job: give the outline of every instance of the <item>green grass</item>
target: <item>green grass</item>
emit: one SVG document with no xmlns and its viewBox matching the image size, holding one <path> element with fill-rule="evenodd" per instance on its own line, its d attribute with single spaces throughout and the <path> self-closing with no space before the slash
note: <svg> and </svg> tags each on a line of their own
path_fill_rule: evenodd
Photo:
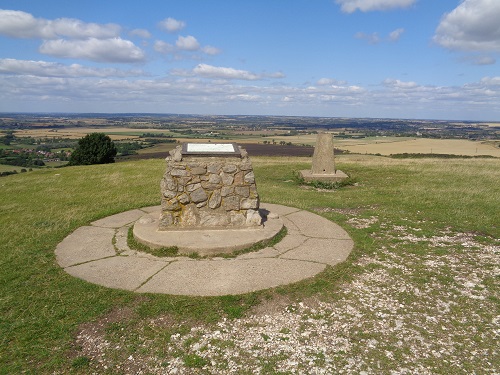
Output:
<svg viewBox="0 0 500 375">
<path fill-rule="evenodd" d="M 8 165 L 4 164 L 0 164 L 0 172 L 8 172 L 16 170 L 19 174 L 22 168 L 26 169 L 28 168 L 17 166 Z"/>
<path fill-rule="evenodd" d="M 163 160 L 134 161 L 106 165 L 37 170 L 0 179 L 0 237 L 2 241 L 0 260 L 0 374 L 27 373 L 39 374 L 100 372 L 86 355 L 75 354 L 75 333 L 84 324 L 99 321 L 113 311 L 131 309 L 133 318 L 120 322 L 126 328 L 118 335 L 113 334 L 113 325 L 107 324 L 110 340 L 117 340 L 124 349 L 115 353 L 118 357 L 150 351 L 161 356 L 172 334 L 187 334 L 192 326 L 199 324 L 215 324 L 223 318 L 233 319 L 243 316 L 251 308 L 284 296 L 293 301 L 301 301 L 311 297 L 332 300 L 339 298 L 338 287 L 371 270 L 356 263 L 363 256 L 376 256 L 383 260 L 384 254 L 379 248 L 394 246 L 395 239 L 373 235 L 387 231 L 386 223 L 418 228 L 420 235 L 431 234 L 450 228 L 454 231 L 475 233 L 485 243 L 498 243 L 500 232 L 498 213 L 500 205 L 500 161 L 495 159 L 481 160 L 460 159 L 444 160 L 399 160 L 370 156 L 349 155 L 338 158 L 338 167 L 357 180 L 357 186 L 345 186 L 330 192 L 301 188 L 294 177 L 298 170 L 310 168 L 310 158 L 253 158 L 258 188 L 262 201 L 297 207 L 313 211 L 322 208 L 321 214 L 343 226 L 354 239 L 356 246 L 347 262 L 328 269 L 312 279 L 266 291 L 237 296 L 199 298 L 162 295 L 142 295 L 102 287 L 74 278 L 63 271 L 55 261 L 54 248 L 72 231 L 97 219 L 135 208 L 156 205 L 160 202 L 159 184 L 165 165 Z M 464 318 L 477 323 L 478 330 L 486 329 L 485 323 L 498 306 L 498 279 L 483 282 L 490 296 L 479 305 L 462 299 L 464 308 L 459 312 Z M 452 288 L 455 282 L 444 274 L 436 274 L 421 267 L 419 275 L 401 272 L 396 275 L 401 280 L 418 285 L 437 284 L 436 295 L 425 296 L 430 302 L 444 298 L 438 288 Z M 369 228 L 358 229 L 348 224 L 350 217 L 340 210 L 357 210 L 360 219 L 376 215 L 379 221 Z M 433 255 L 423 245 L 416 243 L 408 247 L 408 253 L 395 249 L 391 256 L 445 256 L 437 253 Z M 187 367 L 195 369 L 210 363 L 196 354 L 186 351 L 178 354 Z M 375 362 L 380 361 L 389 369 L 396 364 L 381 359 L 375 351 L 366 351 L 361 344 L 352 351 Z M 265 373 L 278 373 L 274 366 L 282 359 L 279 355 L 260 360 Z M 172 322 L 167 326 L 154 329 L 144 322 L 167 315 Z M 447 367 L 439 360 L 428 364 L 438 373 L 447 373 Z M 366 326 L 373 330 L 378 318 L 371 312 L 366 312 Z M 477 337 L 482 348 L 495 347 L 495 343 L 484 338 L 479 330 Z M 399 298 L 406 303 L 418 303 L 414 296 L 401 294 Z M 474 363 L 463 363 L 464 368 L 473 368 Z M 109 374 L 121 373 L 110 368 Z M 145 340 L 149 344 L 145 347 L 139 345 Z"/>
<path fill-rule="evenodd" d="M 133 231 L 133 227 L 128 229 L 127 240 L 128 246 L 132 249 L 137 250 L 151 254 L 158 257 L 172 257 L 178 255 L 178 247 L 174 246 L 157 248 L 152 248 L 143 244 L 139 242 L 134 238 Z"/>
</svg>

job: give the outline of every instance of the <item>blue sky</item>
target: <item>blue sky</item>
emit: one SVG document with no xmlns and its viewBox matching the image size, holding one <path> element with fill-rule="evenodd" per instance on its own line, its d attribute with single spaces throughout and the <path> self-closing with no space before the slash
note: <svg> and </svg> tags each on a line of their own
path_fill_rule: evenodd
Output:
<svg viewBox="0 0 500 375">
<path fill-rule="evenodd" d="M 374 117 L 500 121 L 500 0 L 240 0 L 156 0 L 134 1 L 0 0 L 0 112 L 137 112 L 215 114 L 245 114 L 350 117 Z"/>
</svg>

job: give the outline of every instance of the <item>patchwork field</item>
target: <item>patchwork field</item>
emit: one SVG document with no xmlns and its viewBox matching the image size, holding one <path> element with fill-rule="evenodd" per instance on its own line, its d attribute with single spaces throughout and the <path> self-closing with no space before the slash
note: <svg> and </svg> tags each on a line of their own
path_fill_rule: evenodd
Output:
<svg viewBox="0 0 500 375">
<path fill-rule="evenodd" d="M 484 142 L 461 139 L 440 139 L 397 137 L 384 137 L 380 136 L 357 139 L 334 138 L 335 147 L 340 149 L 349 151 L 353 153 L 386 155 L 404 153 L 447 154 L 473 156 L 487 155 L 500 157 L 500 140 Z M 264 136 L 266 132 L 260 131 L 244 131 L 224 134 L 219 137 L 201 135 L 194 137 L 173 133 L 167 130 L 151 129 L 136 129 L 123 127 L 85 128 L 67 128 L 62 130 L 42 129 L 19 130 L 15 132 L 16 136 L 22 137 L 45 138 L 63 138 L 78 139 L 92 132 L 104 132 L 116 141 L 131 141 L 138 140 L 143 133 L 161 133 L 172 136 L 182 142 L 225 142 L 248 143 L 262 143 L 267 142 L 279 145 L 280 142 L 291 143 L 297 145 L 305 145 L 314 146 L 316 139 L 316 134 L 309 134 L 286 136 Z M 174 145 L 157 145 L 152 148 L 140 150 L 140 154 L 160 153 L 172 149 Z"/>
<path fill-rule="evenodd" d="M 354 140 L 350 141 L 344 140 L 336 142 L 336 147 L 348 150 L 355 153 L 365 153 L 387 155 L 405 153 L 448 154 L 472 156 L 487 155 L 500 157 L 500 148 L 495 146 L 491 143 L 449 139 L 424 139 L 384 140 L 384 138 L 379 138 L 379 140 L 370 140 L 370 142 L 356 141 Z"/>
</svg>

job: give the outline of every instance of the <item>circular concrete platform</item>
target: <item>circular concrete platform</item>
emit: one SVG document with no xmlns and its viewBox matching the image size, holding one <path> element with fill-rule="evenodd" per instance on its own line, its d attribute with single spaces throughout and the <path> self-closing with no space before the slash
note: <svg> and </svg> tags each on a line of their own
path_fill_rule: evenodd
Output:
<svg viewBox="0 0 500 375">
<path fill-rule="evenodd" d="M 57 262 L 69 274 L 93 283 L 112 288 L 128 290 L 141 293 L 158 293 L 180 295 L 209 296 L 241 294 L 288 284 L 312 277 L 325 269 L 327 265 L 334 265 L 345 260 L 353 248 L 353 241 L 340 226 L 318 215 L 292 207 L 264 203 L 260 207 L 267 210 L 286 226 L 288 235 L 276 245 L 228 259 L 224 258 L 194 259 L 186 257 L 156 257 L 149 254 L 130 249 L 127 244 L 128 229 L 146 214 L 154 213 L 159 210 L 158 206 L 127 211 L 95 221 L 89 226 L 80 227 L 68 236 L 57 246 L 55 251 Z"/>
<path fill-rule="evenodd" d="M 265 209 L 261 215 L 264 217 L 263 225 L 256 227 L 219 229 L 203 229 L 199 228 L 191 229 L 176 229 L 160 231 L 158 229 L 160 214 L 160 208 L 151 213 L 146 214 L 136 221 L 133 227 L 133 234 L 135 239 L 139 242 L 152 248 L 157 248 L 174 246 L 178 248 L 178 253 L 186 255 L 193 253 L 203 256 L 221 254 L 229 254 L 235 251 L 246 249 L 258 242 L 269 240 L 278 234 L 283 227 L 283 222 L 278 215 L 269 215 Z"/>
</svg>

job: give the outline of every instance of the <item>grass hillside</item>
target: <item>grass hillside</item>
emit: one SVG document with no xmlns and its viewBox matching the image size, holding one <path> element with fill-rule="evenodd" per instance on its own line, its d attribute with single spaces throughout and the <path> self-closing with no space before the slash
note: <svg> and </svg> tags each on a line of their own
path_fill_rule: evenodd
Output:
<svg viewBox="0 0 500 375">
<path fill-rule="evenodd" d="M 330 191 L 300 186 L 294 172 L 311 167 L 309 158 L 252 158 L 261 200 L 306 209 L 337 222 L 351 234 L 356 246 L 347 262 L 328 269 L 315 278 L 281 288 L 238 296 L 199 298 L 159 295 L 143 295 L 97 286 L 69 276 L 55 262 L 54 248 L 72 231 L 99 218 L 135 208 L 159 204 L 159 181 L 165 169 L 164 160 L 145 160 L 104 165 L 41 170 L 1 178 L 0 217 L 0 374 L 28 373 L 39 374 L 128 374 L 132 373 L 267 374 L 319 373 L 484 374 L 500 373 L 498 338 L 500 322 L 498 266 L 500 251 L 500 159 L 393 159 L 371 156 L 347 155 L 338 158 L 338 168 L 351 175 L 357 184 Z"/>
</svg>

